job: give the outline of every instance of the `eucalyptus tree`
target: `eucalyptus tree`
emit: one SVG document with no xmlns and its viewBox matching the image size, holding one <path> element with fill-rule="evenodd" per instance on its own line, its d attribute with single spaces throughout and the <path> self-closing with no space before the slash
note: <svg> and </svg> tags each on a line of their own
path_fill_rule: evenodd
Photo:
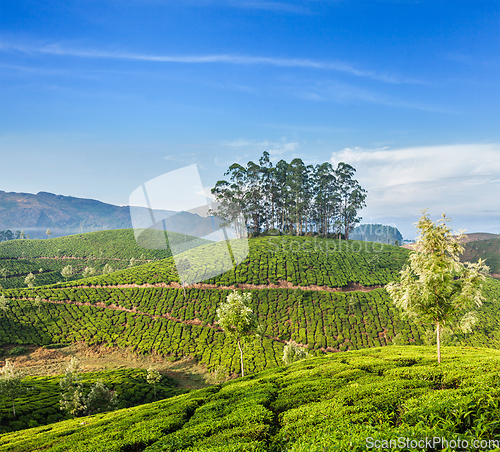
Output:
<svg viewBox="0 0 500 452">
<path fill-rule="evenodd" d="M 346 163 L 340 162 L 335 170 L 329 162 L 316 166 L 306 165 L 299 157 L 289 163 L 282 159 L 273 166 L 268 152 L 264 152 L 258 164 L 250 160 L 245 167 L 236 163 L 230 166 L 224 175 L 229 178 L 217 182 L 212 190 L 219 206 L 211 212 L 223 220 L 222 225 L 231 223 L 243 212 L 245 228 L 255 233 L 277 229 L 281 232 L 299 235 L 305 232 L 318 232 L 327 234 L 332 226 L 348 240 L 350 232 L 359 221 L 358 211 L 365 206 L 366 192 L 353 177 L 355 169 Z"/>
<path fill-rule="evenodd" d="M 296 235 L 300 235 L 307 222 L 308 210 L 311 193 L 310 172 L 312 168 L 311 166 L 306 166 L 301 159 L 296 158 L 289 164 L 288 183 L 292 197 L 291 214 L 295 227 Z"/>
<path fill-rule="evenodd" d="M 219 205 L 213 213 L 223 220 L 222 226 L 229 224 L 242 214 L 244 218 L 245 228 L 248 224 L 250 214 L 246 206 L 246 178 L 247 180 L 246 169 L 242 166 L 235 163 L 229 167 L 224 176 L 229 176 L 229 181 L 223 180 L 219 180 L 211 191 Z"/>
<path fill-rule="evenodd" d="M 315 167 L 313 177 L 313 182 L 315 187 L 314 206 L 314 216 L 317 226 L 318 232 L 328 235 L 330 225 L 338 211 L 337 206 L 340 200 L 338 192 L 336 176 L 334 168 L 328 161 Z"/>
<path fill-rule="evenodd" d="M 265 150 L 263 154 L 259 160 L 261 180 L 262 200 L 264 215 L 264 221 L 266 230 L 274 229 L 276 225 L 276 202 L 278 195 L 276 179 L 276 171 L 270 159 L 270 154 Z"/>
<path fill-rule="evenodd" d="M 284 160 L 280 160 L 275 167 L 275 177 L 278 195 L 276 199 L 276 204 L 277 218 L 279 226 L 279 231 L 283 232 L 291 230 L 291 220 L 290 209 L 292 198 L 292 193 L 288 182 L 289 164 Z"/>
<path fill-rule="evenodd" d="M 245 203 L 244 207 L 248 212 L 248 216 L 251 220 L 252 229 L 254 233 L 259 233 L 262 224 L 265 220 L 265 199 L 261 185 L 261 170 L 260 166 L 251 161 L 249 161 L 245 170 L 246 179 L 245 196 Z"/>
<path fill-rule="evenodd" d="M 353 179 L 354 173 L 357 171 L 352 166 L 343 162 L 339 162 L 335 171 L 338 185 L 338 189 L 340 201 L 340 224 L 344 231 L 344 238 L 348 241 L 349 234 L 354 228 L 356 224 L 360 222 L 361 218 L 357 215 L 359 210 L 366 205 L 365 201 L 367 193 L 366 190 L 362 189 L 357 180 Z"/>
</svg>

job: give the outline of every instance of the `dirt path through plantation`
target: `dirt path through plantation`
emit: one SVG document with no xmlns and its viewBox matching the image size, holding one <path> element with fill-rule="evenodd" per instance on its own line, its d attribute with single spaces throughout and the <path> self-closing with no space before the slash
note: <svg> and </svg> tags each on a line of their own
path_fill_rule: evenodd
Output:
<svg viewBox="0 0 500 452">
<path fill-rule="evenodd" d="M 224 286 L 214 284 L 198 283 L 186 286 L 186 289 L 194 288 L 197 289 L 208 289 L 231 290 L 244 289 L 249 290 L 258 289 L 256 290 L 269 289 L 293 289 L 315 291 L 340 292 L 347 292 L 356 291 L 367 292 L 384 287 L 383 285 L 363 286 L 358 283 L 349 283 L 347 286 L 334 288 L 326 286 L 311 285 L 305 286 L 296 286 L 287 281 L 281 280 L 277 284 L 269 283 L 266 285 L 241 284 Z M 176 282 L 168 283 L 144 284 L 141 285 L 135 284 L 124 284 L 101 286 L 102 285 L 88 286 L 72 286 L 72 288 L 160 288 L 171 288 L 182 289 L 182 285 Z"/>
</svg>

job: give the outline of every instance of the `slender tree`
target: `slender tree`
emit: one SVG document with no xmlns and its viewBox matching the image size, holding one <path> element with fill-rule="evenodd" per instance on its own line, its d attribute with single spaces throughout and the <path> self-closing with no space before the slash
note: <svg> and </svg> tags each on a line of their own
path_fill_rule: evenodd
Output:
<svg viewBox="0 0 500 452">
<path fill-rule="evenodd" d="M 46 234 L 49 240 L 50 238 L 51 234 L 52 236 L 52 231 L 51 233 L 50 229 L 47 229 Z"/>
<path fill-rule="evenodd" d="M 240 354 L 241 376 L 244 377 L 243 343 L 255 335 L 258 325 L 256 316 L 248 305 L 251 301 L 251 295 L 249 292 L 241 294 L 234 291 L 228 295 L 226 302 L 221 304 L 217 309 L 218 323 L 228 335 L 236 339 Z"/>
<path fill-rule="evenodd" d="M 70 264 L 62 269 L 61 274 L 65 279 L 67 283 L 68 278 L 70 278 L 73 274 L 74 273 L 73 268 Z"/>
<path fill-rule="evenodd" d="M 188 259 L 186 258 L 179 258 L 176 262 L 176 266 L 179 277 L 180 278 L 183 290 L 184 298 L 186 297 L 185 283 L 187 274 L 191 267 L 191 265 Z"/>
<path fill-rule="evenodd" d="M 10 304 L 10 300 L 7 298 L 2 294 L 1 296 L 0 294 L 0 309 L 2 312 L 5 317 L 5 313 L 9 310 Z"/>
<path fill-rule="evenodd" d="M 478 322 L 477 311 L 481 306 L 484 299 L 481 293 L 482 284 L 489 269 L 481 259 L 476 263 L 461 263 L 459 258 L 464 249 L 460 242 L 463 237 L 462 233 L 458 236 L 452 235 L 451 230 L 445 223 L 449 221 L 444 214 L 437 224 L 430 219 L 426 211 L 423 211 L 423 215 L 416 225 L 420 233 L 416 241 L 416 249 L 410 253 L 409 262 L 401 272 L 401 281 L 391 283 L 387 286 L 387 290 L 394 303 L 401 309 L 406 317 L 433 324 L 435 328 L 437 345 L 437 360 L 441 363 L 441 333 L 444 326 L 458 325 L 462 331 L 467 332 Z"/>
<path fill-rule="evenodd" d="M 290 364 L 297 361 L 307 358 L 308 354 L 305 348 L 298 345 L 295 341 L 291 340 L 291 341 L 287 342 L 284 348 L 284 351 L 282 359 L 285 364 Z"/>
<path fill-rule="evenodd" d="M 40 296 L 36 296 L 34 301 L 33 304 L 36 308 L 37 307 L 39 312 L 40 312 L 42 301 L 41 297 Z"/>
<path fill-rule="evenodd" d="M 60 381 L 61 394 L 60 405 L 60 409 L 66 411 L 74 417 L 86 409 L 82 385 L 80 381 L 79 371 L 80 367 L 79 361 L 76 357 L 72 357 L 71 360 L 66 369 L 65 376 Z"/>
<path fill-rule="evenodd" d="M 23 375 L 15 369 L 15 365 L 6 359 L 4 367 L 0 371 L 0 397 L 8 400 L 12 402 L 12 405 L 14 418 L 16 417 L 15 404 L 15 399 L 23 395 L 27 389 L 23 381 Z"/>
<path fill-rule="evenodd" d="M 99 380 L 93 384 L 88 394 L 84 399 L 84 403 L 85 407 L 84 411 L 86 415 L 90 415 L 103 412 L 110 411 L 116 408 L 118 404 L 118 398 L 116 392 L 107 388 L 102 381 Z"/>
<path fill-rule="evenodd" d="M 148 367 L 147 373 L 146 380 L 148 384 L 153 385 L 154 391 L 154 398 L 156 401 L 156 384 L 157 384 L 161 381 L 162 375 L 156 370 L 150 367 L 149 369 Z"/>
<path fill-rule="evenodd" d="M 85 278 L 90 277 L 94 275 L 95 275 L 96 271 L 94 267 L 85 267 L 84 272 L 83 270 L 82 276 Z"/>
<path fill-rule="evenodd" d="M 356 170 L 351 166 L 341 161 L 337 166 L 336 171 L 340 201 L 340 223 L 344 230 L 344 236 L 345 240 L 348 240 L 349 234 L 354 228 L 357 223 L 362 219 L 356 215 L 358 210 L 365 206 L 366 192 L 353 177 Z"/>
<path fill-rule="evenodd" d="M 113 272 L 114 271 L 110 264 L 108 262 L 104 267 L 102 271 L 103 274 L 105 275 Z"/>
<path fill-rule="evenodd" d="M 29 273 L 26 277 L 24 282 L 28 287 L 29 288 L 33 290 L 35 283 L 36 277 L 32 274 L 34 273 Z"/>
</svg>

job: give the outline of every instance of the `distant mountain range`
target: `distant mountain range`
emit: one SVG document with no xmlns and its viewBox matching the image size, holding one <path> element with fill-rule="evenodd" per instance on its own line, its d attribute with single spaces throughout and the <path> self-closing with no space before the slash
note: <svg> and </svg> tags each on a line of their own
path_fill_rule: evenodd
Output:
<svg viewBox="0 0 500 452">
<path fill-rule="evenodd" d="M 32 238 L 46 238 L 46 230 L 50 229 L 53 237 L 63 236 L 77 233 L 90 232 L 101 230 L 126 229 L 133 227 L 128 206 L 118 206 L 95 200 L 60 195 L 44 192 L 33 194 L 8 192 L 0 191 L 0 230 L 22 230 Z M 212 219 L 187 212 L 163 211 L 153 210 L 154 216 L 162 220 L 155 228 L 166 228 L 167 230 L 197 236 L 203 236 L 213 231 Z M 148 208 L 134 208 L 135 216 L 142 215 L 149 220 L 152 216 Z"/>
</svg>

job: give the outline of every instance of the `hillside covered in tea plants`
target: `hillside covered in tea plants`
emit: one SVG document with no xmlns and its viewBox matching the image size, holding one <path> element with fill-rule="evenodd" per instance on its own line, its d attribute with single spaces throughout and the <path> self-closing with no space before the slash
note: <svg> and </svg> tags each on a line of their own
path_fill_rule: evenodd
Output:
<svg viewBox="0 0 500 452">
<path fill-rule="evenodd" d="M 67 280 L 72 281 L 82 278 L 84 269 L 88 267 L 95 269 L 96 274 L 101 274 L 106 266 L 106 273 L 131 267 L 172 256 L 164 232 L 147 230 L 141 236 L 141 247 L 137 243 L 132 229 L 94 232 L 43 240 L 18 239 L 0 243 L 0 286 L 4 288 L 26 287 L 25 278 L 30 272 L 35 276 L 34 285 L 39 286 L 57 283 L 65 280 L 61 273 L 68 265 L 72 267 L 73 274 Z M 181 244 L 188 249 L 193 238 L 183 234 L 169 233 L 169 240 L 173 239 L 175 244 Z M 163 239 L 164 249 L 150 249 L 142 247 L 148 245 L 152 248 L 156 245 L 159 239 Z M 198 238 L 197 244 L 201 243 Z"/>
<path fill-rule="evenodd" d="M 79 452 L 120 452 L 124 451 L 151 452 L 224 452 L 317 452 L 334 449 L 342 452 L 364 451 L 378 443 L 379 450 L 389 450 L 382 441 L 402 439 L 443 438 L 468 444 L 467 451 L 499 450 L 500 419 L 500 351 L 488 349 L 444 347 L 442 364 L 436 364 L 435 349 L 427 347 L 380 347 L 370 349 L 307 359 L 284 367 L 279 367 L 154 403 L 6 434 L 0 437 L 0 451 L 31 452 L 35 450 Z M 406 442 L 396 450 L 406 451 L 421 450 L 425 448 L 406 446 Z M 445 444 L 437 444 L 435 450 L 443 450 Z"/>
<path fill-rule="evenodd" d="M 406 261 L 409 251 L 400 247 L 368 242 L 338 240 L 313 237 L 276 236 L 249 239 L 249 255 L 241 264 L 219 276 L 206 279 L 200 275 L 204 283 L 220 286 L 230 286 L 236 284 L 244 284 L 268 286 L 274 285 L 307 287 L 314 286 L 321 288 L 354 288 L 358 285 L 367 286 L 384 285 L 398 277 L 399 272 Z M 149 284 L 179 282 L 173 259 L 165 259 L 132 268 L 61 285 L 69 287 L 85 285 L 106 286 L 129 284 Z M 203 272 L 203 258 L 198 258 L 202 250 L 206 250 L 209 255 L 220 253 L 221 243 L 212 243 L 202 247 L 186 251 L 183 255 L 194 263 L 191 272 Z M 201 265 L 196 266 L 198 260 Z"/>
<path fill-rule="evenodd" d="M 16 417 L 13 417 L 12 401 L 4 399 L 0 399 L 0 433 L 23 429 L 40 425 L 45 425 L 73 417 L 60 409 L 61 388 L 60 383 L 62 376 L 37 376 L 26 376 L 22 382 L 27 391 L 15 401 Z M 117 401 L 117 408 L 125 408 L 147 403 L 185 393 L 185 389 L 176 387 L 176 382 L 167 376 L 163 376 L 154 388 L 146 382 L 147 369 L 117 369 L 95 372 L 79 373 L 79 381 L 82 386 L 84 395 L 90 391 L 91 385 L 98 381 L 102 382 L 105 386 L 116 393 Z"/>
<path fill-rule="evenodd" d="M 109 344 L 145 353 L 154 352 L 178 358 L 185 356 L 193 357 L 210 370 L 221 369 L 227 373 L 237 372 L 239 363 L 236 345 L 216 324 L 216 310 L 232 290 L 247 290 L 252 294 L 251 308 L 258 315 L 262 336 L 246 346 L 245 353 L 248 370 L 252 372 L 280 365 L 285 342 L 293 340 L 316 355 L 333 352 L 396 344 L 420 345 L 433 342 L 431 325 L 419 325 L 402 319 L 382 286 L 396 278 L 408 255 L 408 251 L 394 246 L 362 242 L 330 240 L 306 237 L 264 237 L 249 240 L 249 257 L 231 271 L 187 288 L 185 294 L 181 288 L 172 257 L 103 275 L 51 286 L 3 290 L 9 306 L 0 316 L 0 344 L 47 344 L 83 341 L 90 344 Z M 500 347 L 499 309 L 500 282 L 489 278 L 483 289 L 486 299 L 480 324 L 468 335 L 446 333 L 445 340 L 448 344 Z M 116 248 L 115 253 L 124 253 Z"/>
</svg>

